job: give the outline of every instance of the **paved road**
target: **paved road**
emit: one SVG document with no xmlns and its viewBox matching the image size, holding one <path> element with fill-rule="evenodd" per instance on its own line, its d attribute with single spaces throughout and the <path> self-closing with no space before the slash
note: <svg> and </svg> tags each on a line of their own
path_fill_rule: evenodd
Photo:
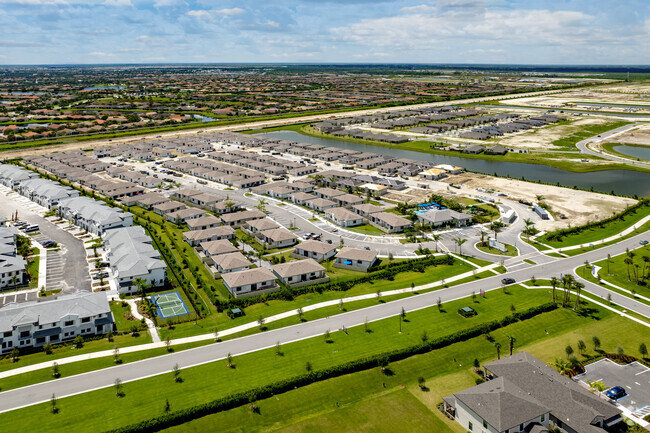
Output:
<svg viewBox="0 0 650 433">
<path fill-rule="evenodd" d="M 600 142 L 604 143 L 608 141 L 607 139 L 613 136 L 618 135 L 637 127 L 638 123 L 627 125 L 608 131 L 596 136 L 588 138 L 577 143 L 576 146 L 582 154 L 595 156 L 617 162 L 641 167 L 650 168 L 650 163 L 638 161 L 631 157 L 627 158 L 604 152 L 598 152 L 590 149 L 588 145 L 595 142 Z"/>
<path fill-rule="evenodd" d="M 253 121 L 246 123 L 213 127 L 202 127 L 198 123 L 196 129 L 146 134 L 136 136 L 114 139 L 101 139 L 93 141 L 77 142 L 59 145 L 49 145 L 36 148 L 2 152 L 2 156 L 7 159 L 60 151 L 76 150 L 134 142 L 142 140 L 151 140 L 161 138 L 172 138 L 198 134 L 197 130 L 202 130 L 201 134 L 205 134 L 224 131 L 239 131 L 247 129 L 257 129 L 292 124 L 321 121 L 328 119 L 367 115 L 383 112 L 399 111 L 439 106 L 467 104 L 490 101 L 496 101 L 546 95 L 570 91 L 572 89 L 559 89 L 519 94 L 515 94 L 447 101 L 391 107 L 368 109 L 335 113 L 312 115 L 264 121 Z"/>
<path fill-rule="evenodd" d="M 117 377 L 126 382 L 160 374 L 169 373 L 175 364 L 184 368 L 225 358 L 230 353 L 237 355 L 274 346 L 278 342 L 284 343 L 321 335 L 327 330 L 337 330 L 344 326 L 350 328 L 362 324 L 366 319 L 370 322 L 398 315 L 403 307 L 407 312 L 436 305 L 438 297 L 444 302 L 455 299 L 470 296 L 472 292 L 478 292 L 482 289 L 487 291 L 499 288 L 503 274 L 469 283 L 418 295 L 313 321 L 236 339 L 170 354 L 155 358 L 60 379 L 0 393 L 0 412 L 8 411 L 42 402 L 48 401 L 53 393 L 59 398 L 89 391 L 95 389 L 112 386 Z M 524 281 L 534 276 L 538 278 L 547 278 L 569 272 L 584 263 L 585 259 L 593 262 L 603 258 L 608 254 L 615 255 L 638 247 L 643 235 L 639 235 L 614 245 L 580 255 L 533 266 L 511 272 L 506 275 L 520 281 Z M 593 291 L 595 295 L 605 297 L 611 292 L 613 302 L 650 318 L 650 306 L 635 301 L 591 284 L 586 284 L 585 291 Z M 349 332 L 359 332 L 356 328 Z"/>
<path fill-rule="evenodd" d="M 58 227 L 36 213 L 43 209 L 15 192 L 9 196 L 0 192 L 0 215 L 10 218 L 13 212 L 18 211 L 18 219 L 34 224 L 38 224 L 42 236 L 38 238 L 55 240 L 62 248 L 57 252 L 48 252 L 47 261 L 48 274 L 47 279 L 48 289 L 62 289 L 66 292 L 81 290 L 90 290 L 91 288 L 85 249 L 82 241 L 76 238 L 68 232 Z M 52 276 L 48 275 L 51 270 Z"/>
</svg>

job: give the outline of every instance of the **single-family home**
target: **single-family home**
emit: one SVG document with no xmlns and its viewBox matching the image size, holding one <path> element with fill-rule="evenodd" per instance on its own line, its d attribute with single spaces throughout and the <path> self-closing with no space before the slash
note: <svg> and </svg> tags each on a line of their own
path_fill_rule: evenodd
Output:
<svg viewBox="0 0 650 433">
<path fill-rule="evenodd" d="M 335 261 L 333 266 L 338 268 L 347 269 L 364 272 L 368 272 L 377 262 L 377 253 L 372 250 L 360 249 L 348 247 L 343 247 L 335 256 Z"/>
<path fill-rule="evenodd" d="M 221 218 L 224 224 L 233 227 L 238 227 L 249 221 L 257 219 L 265 218 L 266 214 L 260 211 L 256 210 L 247 210 L 244 211 L 229 213 L 222 215 Z"/>
<path fill-rule="evenodd" d="M 270 249 L 279 248 L 284 248 L 289 247 L 297 243 L 297 236 L 290 231 L 284 228 L 277 228 L 273 229 L 265 230 L 259 233 L 260 240 Z"/>
<path fill-rule="evenodd" d="M 234 297 L 249 296 L 253 296 L 274 291 L 280 289 L 276 282 L 276 276 L 267 268 L 261 267 L 242 271 L 222 274 L 222 278 L 225 286 L 231 293 Z"/>
<path fill-rule="evenodd" d="M 235 252 L 217 255 L 212 257 L 216 270 L 222 274 L 241 271 L 249 269 L 253 264 L 239 251 Z"/>
<path fill-rule="evenodd" d="M 351 227 L 361 225 L 363 224 L 363 218 L 347 209 L 342 207 L 327 209 L 325 212 L 326 217 L 338 225 L 342 227 Z"/>
<path fill-rule="evenodd" d="M 371 224 L 389 233 L 399 233 L 403 232 L 412 225 L 411 221 L 405 218 L 390 212 L 378 212 L 369 215 L 367 218 Z"/>
<path fill-rule="evenodd" d="M 298 287 L 315 284 L 329 282 L 329 278 L 325 273 L 325 268 L 312 258 L 307 259 L 278 264 L 272 266 L 273 273 L 277 276 L 280 281 L 290 287 Z"/>
<path fill-rule="evenodd" d="M 196 246 L 203 242 L 226 239 L 226 240 L 235 239 L 235 230 L 229 226 L 219 226 L 203 230 L 199 230 L 187 231 L 183 233 L 184 240 L 192 246 Z"/>
<path fill-rule="evenodd" d="M 291 254 L 292 257 L 299 258 L 310 258 L 320 262 L 327 260 L 334 256 L 336 253 L 336 247 L 332 244 L 314 240 L 306 240 L 306 241 L 299 243 Z"/>
</svg>

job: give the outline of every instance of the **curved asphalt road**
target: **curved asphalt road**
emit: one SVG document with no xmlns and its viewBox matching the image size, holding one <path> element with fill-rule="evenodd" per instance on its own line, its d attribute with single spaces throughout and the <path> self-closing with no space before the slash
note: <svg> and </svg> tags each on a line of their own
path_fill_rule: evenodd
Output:
<svg viewBox="0 0 650 433">
<path fill-rule="evenodd" d="M 362 324 L 366 319 L 370 322 L 398 315 L 403 307 L 406 311 L 410 311 L 435 306 L 439 297 L 444 303 L 454 299 L 470 296 L 473 291 L 477 293 L 482 289 L 487 291 L 499 288 L 501 279 L 505 276 L 514 278 L 518 281 L 523 281 L 535 276 L 539 278 L 548 278 L 554 275 L 559 277 L 561 273 L 568 273 L 588 260 L 592 262 L 602 259 L 608 254 L 615 255 L 625 252 L 626 248 L 633 249 L 639 247 L 639 240 L 644 238 L 644 233 L 610 246 L 576 256 L 554 261 L 448 288 L 422 294 L 318 320 L 308 322 L 253 335 L 144 360 L 25 387 L 0 393 L 0 413 L 39 403 L 48 401 L 53 393 L 60 398 L 112 386 L 116 378 L 120 378 L 123 383 L 170 372 L 176 363 L 181 369 L 225 358 L 229 352 L 236 355 L 271 347 L 278 342 L 285 344 L 294 341 L 321 335 L 327 330 L 335 331 L 345 326 L 349 328 Z M 614 303 L 650 318 L 650 306 L 612 292 L 604 288 L 587 283 L 584 290 L 605 299 L 609 292 Z"/>
<path fill-rule="evenodd" d="M 606 139 L 632 129 L 638 126 L 638 122 L 633 124 L 627 125 L 603 133 L 597 136 L 588 138 L 577 143 L 576 145 L 581 154 L 585 154 L 602 158 L 621 163 L 623 163 L 641 167 L 650 168 L 650 164 L 638 161 L 631 157 L 627 158 L 622 157 L 605 152 L 597 152 L 589 148 L 588 145 L 593 142 L 606 142 Z"/>
</svg>

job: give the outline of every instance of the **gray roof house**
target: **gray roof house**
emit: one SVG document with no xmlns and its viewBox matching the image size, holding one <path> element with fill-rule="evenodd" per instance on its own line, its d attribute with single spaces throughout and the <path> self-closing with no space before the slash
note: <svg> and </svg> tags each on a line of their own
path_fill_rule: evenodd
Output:
<svg viewBox="0 0 650 433">
<path fill-rule="evenodd" d="M 144 279 L 150 287 L 162 286 L 166 278 L 166 264 L 161 258 L 160 253 L 153 247 L 151 238 L 145 232 L 144 228 L 140 226 L 127 227 L 108 230 L 104 235 L 105 246 L 108 251 L 107 257 L 118 285 L 118 292 L 130 294 L 136 292 L 139 288 L 133 283 L 135 279 Z"/>
<path fill-rule="evenodd" d="M 63 200 L 79 196 L 79 192 L 69 187 L 65 187 L 55 182 L 46 179 L 36 178 L 23 181 L 18 185 L 18 192 L 32 201 L 46 208 L 51 209 L 57 206 Z"/>
<path fill-rule="evenodd" d="M 594 395 L 569 378 L 561 375 L 555 370 L 526 352 L 521 352 L 509 357 L 484 365 L 485 372 L 494 379 L 444 398 L 445 410 L 465 428 L 471 431 L 473 427 L 492 432 L 547 432 L 551 424 L 566 432 L 587 433 L 605 433 L 623 421 L 620 410 L 614 405 Z"/>
<path fill-rule="evenodd" d="M 122 227 L 129 227 L 133 225 L 133 215 L 118 208 L 112 208 L 100 202 L 87 197 L 74 197 L 61 201 L 58 206 L 57 213 L 63 218 L 71 221 L 76 225 L 90 233 L 100 236 L 107 230 Z"/>
<path fill-rule="evenodd" d="M 11 189 L 16 189 L 21 182 L 31 179 L 40 177 L 37 173 L 12 164 L 0 164 L 0 184 L 1 184 Z"/>
<path fill-rule="evenodd" d="M 55 344 L 63 341 L 72 339 L 78 335 L 87 336 L 103 334 L 113 329 L 113 318 L 106 295 L 104 292 L 93 293 L 81 291 L 67 295 L 54 296 L 34 301 L 7 304 L 0 308 L 0 321 L 1 349 L 3 353 L 11 351 L 15 347 L 20 349 L 31 347 L 40 347 L 48 343 Z"/>
<path fill-rule="evenodd" d="M 235 231 L 232 227 L 226 226 L 220 226 L 202 230 L 196 230 L 183 232 L 183 239 L 192 246 L 196 246 L 203 242 L 225 239 L 233 239 L 235 236 Z"/>
</svg>

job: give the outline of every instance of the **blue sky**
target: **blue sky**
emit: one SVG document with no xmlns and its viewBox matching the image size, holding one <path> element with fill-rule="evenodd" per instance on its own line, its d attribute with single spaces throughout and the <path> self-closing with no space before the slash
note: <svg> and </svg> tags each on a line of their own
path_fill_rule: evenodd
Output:
<svg viewBox="0 0 650 433">
<path fill-rule="evenodd" d="M 650 0 L 536 0 L 522 1 L 500 0 L 392 0 L 43 0 L 0 0 L 0 64 L 219 62 L 253 62 L 458 63 L 591 64 L 650 64 Z"/>
</svg>

